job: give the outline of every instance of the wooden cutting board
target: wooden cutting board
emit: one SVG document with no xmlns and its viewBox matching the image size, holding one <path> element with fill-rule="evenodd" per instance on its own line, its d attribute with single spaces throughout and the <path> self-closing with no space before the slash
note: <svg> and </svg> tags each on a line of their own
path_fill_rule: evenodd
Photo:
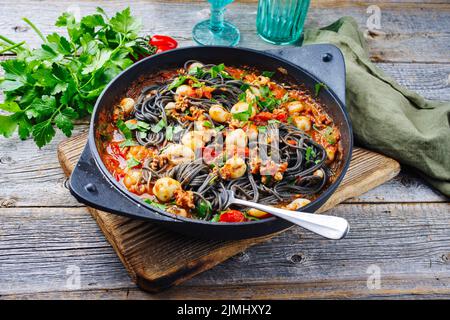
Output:
<svg viewBox="0 0 450 320">
<path fill-rule="evenodd" d="M 233 241 L 202 240 L 191 238 L 166 230 L 151 223 L 110 214 L 93 208 L 88 208 L 91 214 L 108 240 L 111 244 L 133 280 L 141 289 L 151 292 L 157 292 L 174 285 L 181 283 L 197 274 L 209 269 L 251 246 L 274 237 L 277 234 L 252 239 Z M 400 164 L 394 160 L 373 152 L 355 147 L 349 169 L 338 189 L 319 211 L 323 212 L 349 198 L 358 196 L 396 176 L 400 170 Z M 63 141 L 58 147 L 58 155 L 61 165 L 67 176 L 71 173 L 87 141 L 87 132 Z"/>
</svg>

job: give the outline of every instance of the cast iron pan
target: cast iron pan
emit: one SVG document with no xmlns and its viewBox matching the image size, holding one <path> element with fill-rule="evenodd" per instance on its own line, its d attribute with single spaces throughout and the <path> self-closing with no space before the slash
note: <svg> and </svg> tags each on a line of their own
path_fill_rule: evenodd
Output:
<svg viewBox="0 0 450 320">
<path fill-rule="evenodd" d="M 303 83 L 312 93 L 316 83 L 323 83 L 327 86 L 320 91 L 319 98 L 334 121 L 340 129 L 342 145 L 344 151 L 339 178 L 314 201 L 301 209 L 308 212 L 314 212 L 331 196 L 341 181 L 348 167 L 352 151 L 353 139 L 351 125 L 344 106 L 345 96 L 345 66 L 341 52 L 335 46 L 324 44 L 293 48 L 288 48 L 264 52 L 241 48 L 219 47 L 190 47 L 173 50 L 149 57 L 131 66 L 112 81 L 97 100 L 91 121 L 88 142 L 70 178 L 70 191 L 80 202 L 100 210 L 133 218 L 146 220 L 161 225 L 177 232 L 197 237 L 212 239 L 243 239 L 266 235 L 288 228 L 290 223 L 274 217 L 263 220 L 240 223 L 216 223 L 179 217 L 150 206 L 128 191 L 112 177 L 100 159 L 95 140 L 95 135 L 99 119 L 99 113 L 104 110 L 111 111 L 115 101 L 120 98 L 131 84 L 142 75 L 183 65 L 185 61 L 193 59 L 208 63 L 223 63 L 236 66 L 243 65 L 253 66 L 259 70 L 273 70 L 282 66 L 299 83 Z"/>
</svg>

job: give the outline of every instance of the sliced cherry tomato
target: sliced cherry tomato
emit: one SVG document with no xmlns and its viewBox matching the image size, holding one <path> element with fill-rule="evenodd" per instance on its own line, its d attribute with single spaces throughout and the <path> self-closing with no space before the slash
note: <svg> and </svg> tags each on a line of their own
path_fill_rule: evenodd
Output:
<svg viewBox="0 0 450 320">
<path fill-rule="evenodd" d="M 241 211 L 235 210 L 228 210 L 220 215 L 219 221 L 222 222 L 242 222 L 245 220 L 245 216 Z"/>
<path fill-rule="evenodd" d="M 162 35 L 153 35 L 150 40 L 148 44 L 156 46 L 158 48 L 156 52 L 158 53 L 176 48 L 178 45 L 177 41 L 172 38 L 168 36 Z"/>
</svg>

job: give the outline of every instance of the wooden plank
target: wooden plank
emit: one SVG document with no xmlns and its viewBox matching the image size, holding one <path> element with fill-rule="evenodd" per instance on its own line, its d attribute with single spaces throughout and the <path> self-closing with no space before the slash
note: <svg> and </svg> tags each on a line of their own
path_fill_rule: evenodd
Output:
<svg viewBox="0 0 450 320">
<path fill-rule="evenodd" d="M 158 226 L 142 221 L 134 220 L 89 208 L 90 212 L 113 247 L 135 283 L 142 289 L 152 292 L 158 292 L 171 286 L 179 284 L 194 276 L 211 268 L 253 245 L 266 241 L 275 236 L 274 234 L 258 238 L 235 241 L 210 241 L 191 238 L 164 230 Z M 330 198 L 317 212 L 323 212 L 352 197 L 357 196 L 389 180 L 398 174 L 400 169 L 399 165 L 396 161 L 376 153 L 358 148 L 354 148 L 348 171 L 340 185 Z M 82 134 L 61 142 L 58 148 L 58 156 L 62 167 L 68 176 L 72 172 L 84 147 L 88 134 Z"/>
<path fill-rule="evenodd" d="M 380 298 L 450 298 L 450 236 L 449 203 L 436 204 L 413 204 L 339 205 L 330 213 L 342 216 L 350 221 L 352 228 L 348 238 L 340 241 L 325 240 L 295 227 L 265 243 L 253 247 L 218 266 L 177 287 L 155 295 L 146 294 L 134 286 L 113 251 L 106 242 L 95 224 L 84 208 L 1 208 L 0 223 L 0 293 L 1 299 L 16 298 L 88 298 L 173 299 L 244 298 Z M 368 267 L 374 265 L 379 266 L 381 273 L 381 289 L 371 290 L 367 288 Z M 67 288 L 67 268 L 71 265 L 79 266 L 81 273 L 80 289 Z M 220 290 L 211 290 L 211 286 L 220 286 Z"/>
<path fill-rule="evenodd" d="M 406 4 L 398 3 L 384 4 L 376 2 L 381 8 L 381 31 L 368 39 L 372 57 L 378 61 L 404 61 L 449 63 L 450 59 L 448 52 L 450 40 L 450 21 L 448 17 L 450 10 L 450 4 Z M 207 17 L 208 13 L 208 4 L 203 1 L 198 2 L 142 1 L 131 2 L 117 1 L 102 2 L 101 6 L 110 14 L 130 4 L 134 13 L 145 12 L 143 34 L 161 33 L 173 35 L 179 42 L 181 46 L 192 45 L 191 31 L 196 22 Z M 0 12 L 0 29 L 4 35 L 18 41 L 27 40 L 33 48 L 40 43 L 39 39 L 19 17 L 28 16 L 45 34 L 61 30 L 54 26 L 55 18 L 69 7 L 66 3 L 54 0 L 36 1 L 19 0 L 17 1 L 4 1 L 3 8 Z M 348 3 L 344 6 L 342 0 L 319 8 L 313 6 L 308 15 L 307 26 L 324 26 L 345 15 L 353 16 L 364 30 L 369 14 L 365 12 L 370 3 Z M 235 3 L 230 5 L 227 14 L 227 18 L 237 24 L 242 33 L 242 39 L 241 46 L 261 49 L 274 48 L 258 37 L 255 30 L 256 8 L 256 3 Z M 99 4 L 97 1 L 84 1 L 78 4 L 81 14 L 92 13 Z M 46 6 L 46 15 L 40 14 L 40 8 Z M 173 24 L 173 16 L 184 20 Z"/>
</svg>

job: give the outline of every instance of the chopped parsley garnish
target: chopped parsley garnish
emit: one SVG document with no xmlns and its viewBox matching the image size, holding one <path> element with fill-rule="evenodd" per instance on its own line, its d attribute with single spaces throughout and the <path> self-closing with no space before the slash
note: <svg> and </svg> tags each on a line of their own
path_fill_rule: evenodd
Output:
<svg viewBox="0 0 450 320">
<path fill-rule="evenodd" d="M 240 93 L 238 97 L 238 100 L 241 101 L 246 101 L 246 92 L 244 91 L 245 92 Z"/>
<path fill-rule="evenodd" d="M 164 127 L 166 127 L 167 124 L 166 123 L 163 118 L 159 122 L 151 127 L 151 131 L 155 133 L 157 133 L 161 131 Z"/>
<path fill-rule="evenodd" d="M 314 149 L 310 146 L 309 145 L 306 149 L 305 156 L 306 161 L 309 162 L 313 161 L 313 157 L 314 158 L 316 157 L 316 153 Z"/>
<path fill-rule="evenodd" d="M 141 164 L 140 161 L 139 161 L 132 156 L 131 157 L 131 158 L 127 160 L 127 166 L 128 168 L 132 168 L 137 166 Z"/>
<path fill-rule="evenodd" d="M 120 119 L 120 120 L 117 121 L 116 125 L 117 127 L 122 133 L 125 137 L 127 139 L 132 139 L 132 133 L 130 129 L 127 126 L 124 121 Z"/>
<path fill-rule="evenodd" d="M 130 130 L 134 130 L 145 131 L 149 130 L 150 126 L 151 125 L 147 123 L 142 121 L 129 120 L 125 122 L 125 124 Z"/>
<path fill-rule="evenodd" d="M 192 75 L 198 78 L 201 78 L 204 74 L 205 73 L 203 69 L 200 67 L 194 67 L 196 68 L 191 68 L 188 73 L 190 75 Z"/>
<path fill-rule="evenodd" d="M 167 207 L 166 205 L 162 204 L 156 202 L 151 200 L 152 199 L 144 199 L 144 203 L 145 202 L 161 210 L 165 210 Z"/>
<path fill-rule="evenodd" d="M 241 121 L 248 121 L 249 119 L 252 115 L 253 109 L 251 104 L 248 104 L 248 109 L 242 112 L 236 113 L 233 114 L 233 118 L 238 120 Z"/>
<path fill-rule="evenodd" d="M 167 88 L 167 90 L 171 90 L 180 86 L 186 81 L 187 77 L 185 76 L 180 76 L 176 78 L 172 81 L 172 82 Z"/>
<path fill-rule="evenodd" d="M 221 64 L 211 67 L 211 69 L 209 71 L 212 78 L 216 78 L 219 74 L 225 77 L 229 77 L 229 75 L 223 70 L 225 70 L 225 66 L 222 62 Z"/>
<path fill-rule="evenodd" d="M 276 72 L 264 71 L 262 72 L 262 76 L 271 78 L 275 73 Z"/>
<path fill-rule="evenodd" d="M 225 127 L 222 125 L 215 127 L 215 130 L 218 132 L 222 131 Z"/>
<path fill-rule="evenodd" d="M 136 142 L 131 139 L 127 139 L 125 140 L 119 144 L 119 147 L 122 148 L 132 146 L 136 146 L 137 144 Z"/>
<path fill-rule="evenodd" d="M 240 91 L 241 89 L 244 93 L 247 89 L 250 89 L 250 85 L 246 83 L 244 83 L 244 84 L 240 86 Z"/>
<path fill-rule="evenodd" d="M 212 211 L 212 206 L 210 202 L 206 200 L 201 200 L 198 206 L 197 207 L 197 213 L 199 217 L 204 218 L 208 216 Z"/>
<path fill-rule="evenodd" d="M 203 124 L 203 126 L 208 128 L 212 128 L 215 126 L 209 121 L 204 121 Z"/>
<path fill-rule="evenodd" d="M 174 128 L 173 126 L 168 126 L 166 129 L 165 136 L 168 141 L 172 141 L 173 140 Z"/>
<path fill-rule="evenodd" d="M 265 126 L 258 126 L 258 131 L 262 133 L 265 133 L 267 131 L 267 127 Z"/>
<path fill-rule="evenodd" d="M 323 132 L 322 134 L 327 141 L 328 143 L 332 145 L 336 143 L 336 141 L 333 132 L 333 128 L 328 126 Z"/>
<path fill-rule="evenodd" d="M 316 98 L 318 96 L 321 89 L 323 88 L 328 89 L 328 87 L 323 83 L 317 83 L 317 85 L 316 83 L 314 87 L 315 89 L 315 94 Z"/>
</svg>

